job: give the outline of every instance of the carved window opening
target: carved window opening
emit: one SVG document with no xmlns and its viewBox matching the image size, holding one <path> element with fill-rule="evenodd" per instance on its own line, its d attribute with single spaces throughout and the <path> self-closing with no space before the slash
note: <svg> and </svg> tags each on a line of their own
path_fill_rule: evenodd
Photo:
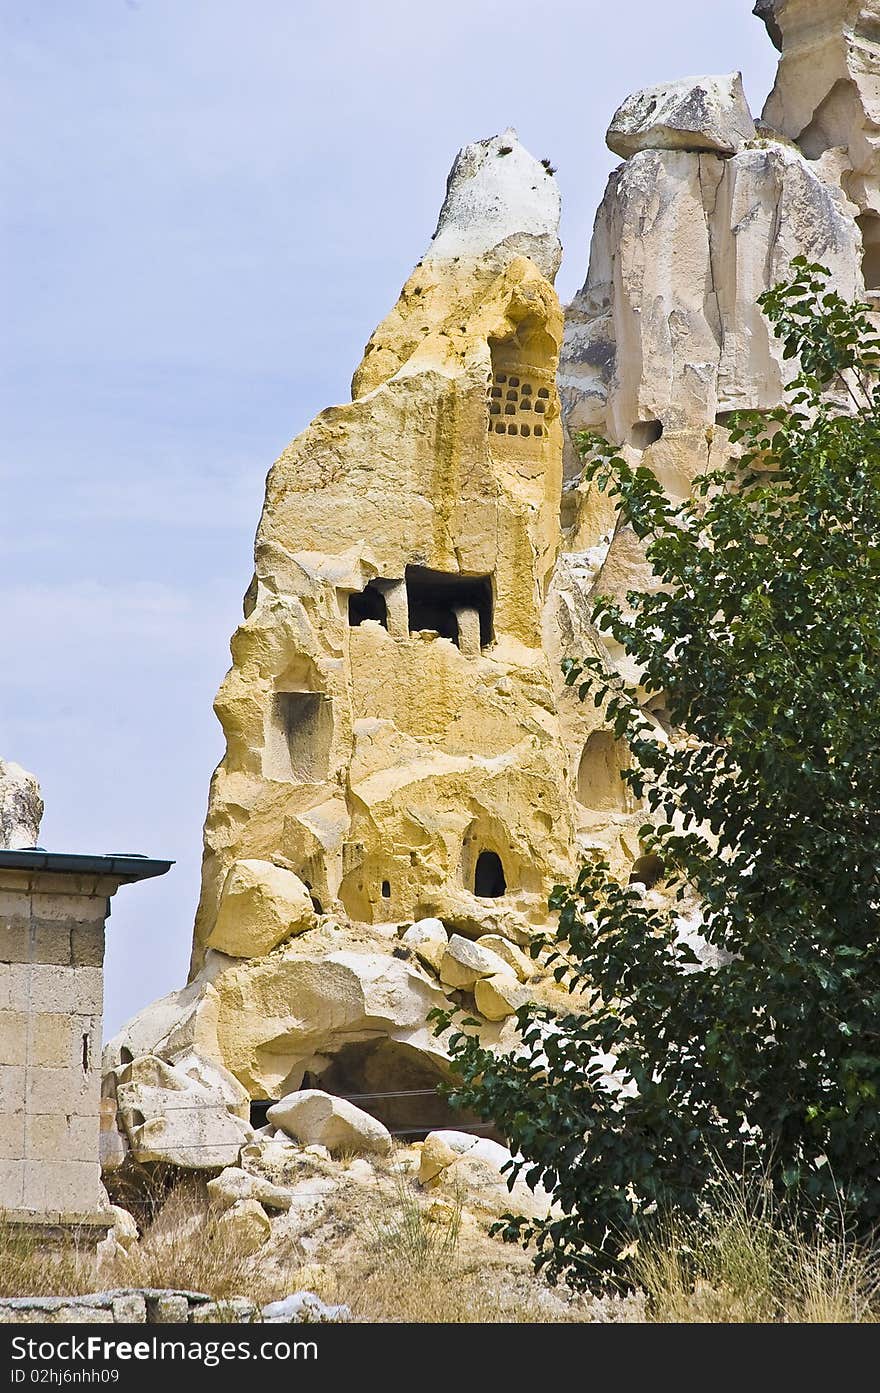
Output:
<svg viewBox="0 0 880 1393">
<path fill-rule="evenodd" d="M 862 267 L 866 291 L 880 291 L 880 217 L 871 213 L 866 213 L 857 217 L 856 221 L 861 231 L 863 248 Z"/>
<path fill-rule="evenodd" d="M 479 898 L 499 898 L 505 895 L 507 887 L 503 864 L 499 855 L 492 850 L 482 850 L 477 858 L 474 877 L 474 895 Z"/>
<path fill-rule="evenodd" d="M 661 857 L 653 852 L 640 857 L 633 863 L 629 880 L 629 884 L 642 883 L 649 891 L 662 880 L 665 874 L 665 867 Z"/>
<path fill-rule="evenodd" d="M 577 796 L 580 803 L 589 809 L 607 811 L 626 811 L 628 806 L 627 787 L 619 776 L 626 761 L 621 747 L 610 732 L 601 730 L 592 732 L 586 743 L 580 760 L 577 777 Z"/>
<path fill-rule="evenodd" d="M 388 625 L 387 603 L 380 582 L 374 580 L 369 582 L 363 591 L 350 594 L 348 601 L 348 618 L 350 627 L 356 627 L 368 620 L 376 621 L 387 629 Z"/>
<path fill-rule="evenodd" d="M 270 777 L 289 778 L 302 783 L 318 783 L 327 777 L 333 726 L 330 699 L 323 694 L 304 691 L 283 691 L 274 693 L 270 737 L 267 742 L 268 770 Z"/>
<path fill-rule="evenodd" d="M 391 887 L 390 883 L 387 879 L 382 881 L 381 888 L 381 895 L 383 899 L 390 899 L 391 895 Z"/>
<path fill-rule="evenodd" d="M 630 443 L 635 449 L 644 450 L 661 438 L 663 434 L 663 423 L 659 420 L 637 421 L 632 427 L 630 433 Z"/>
<path fill-rule="evenodd" d="M 429 630 L 452 641 L 463 651 L 488 647 L 493 637 L 493 590 L 491 576 L 468 576 L 431 570 L 417 566 L 406 566 L 406 586 L 409 631 L 414 632 Z"/>
</svg>

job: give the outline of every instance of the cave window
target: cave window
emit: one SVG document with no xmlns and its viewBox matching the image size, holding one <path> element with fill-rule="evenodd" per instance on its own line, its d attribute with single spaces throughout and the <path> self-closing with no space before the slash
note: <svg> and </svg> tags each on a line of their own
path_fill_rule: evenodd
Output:
<svg viewBox="0 0 880 1393">
<path fill-rule="evenodd" d="M 370 581 L 363 591 L 350 594 L 348 602 L 348 618 L 350 627 L 356 627 L 368 620 L 373 620 L 388 628 L 387 603 L 378 582 Z"/>
<path fill-rule="evenodd" d="M 654 853 L 649 853 L 640 857 L 633 863 L 629 880 L 629 884 L 642 883 L 649 891 L 665 877 L 665 866 L 660 856 Z"/>
<path fill-rule="evenodd" d="M 270 763 L 269 776 L 292 778 L 303 783 L 318 783 L 327 776 L 332 735 L 332 714 L 330 699 L 321 693 L 297 691 L 275 692 L 273 699 L 271 734 L 267 746 Z"/>
<path fill-rule="evenodd" d="M 663 426 L 661 420 L 650 420 L 648 421 L 638 421 L 632 426 L 630 434 L 630 443 L 636 449 L 643 450 L 660 439 L 663 433 Z"/>
<path fill-rule="evenodd" d="M 857 217 L 856 221 L 861 231 L 863 248 L 862 267 L 866 291 L 880 291 L 880 217 L 872 213 L 866 213 Z"/>
<path fill-rule="evenodd" d="M 406 585 L 410 633 L 425 630 L 434 631 L 461 647 L 458 611 L 465 610 L 475 611 L 478 617 L 480 647 L 487 647 L 493 640 L 493 596 L 491 576 L 463 576 L 458 574 L 435 571 L 412 565 L 406 567 Z"/>
<path fill-rule="evenodd" d="M 627 789 L 619 774 L 624 761 L 620 747 L 610 732 L 601 730 L 592 732 L 585 745 L 580 760 L 577 777 L 577 798 L 582 805 L 592 810 L 625 811 L 627 807 Z"/>
<path fill-rule="evenodd" d="M 391 896 L 391 888 L 390 883 L 387 879 L 382 881 L 381 888 L 381 897 L 388 900 Z"/>
<path fill-rule="evenodd" d="M 474 895 L 480 898 L 501 898 L 506 892 L 506 880 L 501 859 L 496 852 L 489 850 L 482 850 L 477 858 L 474 877 Z"/>
</svg>

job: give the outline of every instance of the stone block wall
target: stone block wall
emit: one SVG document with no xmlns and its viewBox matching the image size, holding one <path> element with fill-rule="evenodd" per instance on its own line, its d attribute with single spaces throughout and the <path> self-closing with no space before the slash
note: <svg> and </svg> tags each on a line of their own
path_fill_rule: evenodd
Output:
<svg viewBox="0 0 880 1393">
<path fill-rule="evenodd" d="M 81 1222 L 97 1217 L 103 1198 L 98 1155 L 104 925 L 118 880 L 107 877 L 0 868 L 0 1209 L 10 1217 L 44 1222 Z"/>
</svg>

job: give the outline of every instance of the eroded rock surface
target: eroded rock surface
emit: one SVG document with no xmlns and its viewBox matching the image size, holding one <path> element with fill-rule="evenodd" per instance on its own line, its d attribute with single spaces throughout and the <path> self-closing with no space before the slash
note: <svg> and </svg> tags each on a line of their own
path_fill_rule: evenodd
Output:
<svg viewBox="0 0 880 1393">
<path fill-rule="evenodd" d="M 0 759 L 0 849 L 21 849 L 31 847 L 38 843 L 40 826 L 43 812 L 43 803 L 37 779 L 18 764 Z"/>
</svg>

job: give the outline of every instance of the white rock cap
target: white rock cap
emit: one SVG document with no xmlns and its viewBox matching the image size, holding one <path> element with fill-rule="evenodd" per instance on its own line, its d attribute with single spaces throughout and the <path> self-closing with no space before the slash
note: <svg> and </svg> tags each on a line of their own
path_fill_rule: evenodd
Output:
<svg viewBox="0 0 880 1393">
<path fill-rule="evenodd" d="M 744 92 L 741 73 L 736 72 L 728 75 L 693 77 L 638 91 L 626 99 L 614 115 L 606 137 L 610 149 L 625 158 L 645 149 L 705 151 L 729 156 L 735 154 L 756 131 Z"/>
<path fill-rule="evenodd" d="M 466 145 L 456 157 L 448 178 L 446 194 L 435 233 L 424 258 L 429 260 L 480 257 L 503 245 L 515 253 L 530 257 L 549 280 L 554 278 L 562 257 L 558 233 L 561 205 L 560 190 L 549 168 L 523 148 L 513 127 L 502 134 Z"/>
<path fill-rule="evenodd" d="M 37 779 L 17 764 L 0 759 L 0 849 L 24 849 L 35 846 L 39 839 L 39 832 L 43 809 L 43 803 Z"/>
</svg>

